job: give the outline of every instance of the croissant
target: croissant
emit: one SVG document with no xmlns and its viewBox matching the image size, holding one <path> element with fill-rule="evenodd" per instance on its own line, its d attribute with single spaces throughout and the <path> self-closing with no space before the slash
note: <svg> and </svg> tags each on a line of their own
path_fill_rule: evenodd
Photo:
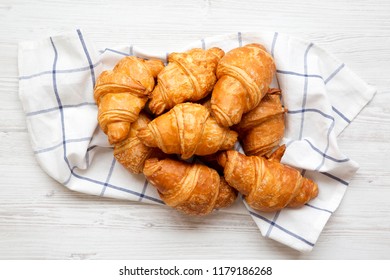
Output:
<svg viewBox="0 0 390 280">
<path fill-rule="evenodd" d="M 101 73 L 96 82 L 94 90 L 94 98 L 98 106 L 98 121 L 101 128 L 108 136 L 108 140 L 112 144 L 118 143 L 126 138 L 130 130 L 130 124 L 136 120 L 140 112 L 147 102 L 149 94 L 153 89 L 155 84 L 154 79 L 164 66 L 162 62 L 157 60 L 145 60 L 134 57 L 125 57 L 119 61 L 113 70 L 108 70 Z"/>
<path fill-rule="evenodd" d="M 246 156 L 234 150 L 230 150 L 220 154 L 218 161 L 224 168 L 224 175 L 227 183 L 245 196 L 245 200 L 250 207 L 257 210 L 268 212 L 280 210 L 286 207 L 300 207 L 318 195 L 318 187 L 315 182 L 302 176 L 298 170 L 278 162 L 281 156 L 280 154 L 269 160 L 262 157 L 254 156 Z M 282 149 L 286 146 L 281 146 Z"/>
<path fill-rule="evenodd" d="M 263 156 L 268 154 L 278 146 L 284 134 L 285 125 L 284 120 L 284 114 L 287 110 L 282 105 L 280 99 L 280 89 L 271 89 L 261 101 L 259 105 L 244 115 L 241 120 L 234 128 L 238 133 L 246 155 L 254 155 Z"/>
<path fill-rule="evenodd" d="M 171 53 L 168 57 L 168 64 L 159 74 L 157 84 L 151 95 L 150 103 L 148 104 L 149 110 L 158 116 L 165 111 L 170 109 L 177 104 L 189 101 L 197 101 L 201 99 L 211 92 L 213 87 L 217 80 L 215 74 L 218 62 L 224 54 L 224 51 L 218 48 L 212 48 L 205 50 L 196 48 L 182 53 Z"/>
<path fill-rule="evenodd" d="M 131 125 L 130 131 L 126 139 L 114 145 L 114 156 L 118 162 L 122 164 L 126 169 L 132 173 L 137 174 L 141 173 L 144 166 L 145 160 L 152 156 L 161 158 L 165 156 L 163 154 L 159 149 L 155 148 L 151 148 L 143 145 L 136 135 L 138 129 L 146 126 L 151 120 L 145 113 L 141 112 L 138 118 Z"/>
<path fill-rule="evenodd" d="M 145 176 L 150 183 L 156 187 L 161 198 L 166 204 L 186 214 L 193 215 L 205 215 L 210 213 L 213 209 L 217 209 L 229 206 L 234 202 L 237 196 L 237 192 L 227 184 L 225 180 L 214 170 L 202 164 L 195 163 L 191 164 L 186 162 L 169 159 L 160 160 L 156 158 L 152 158 L 145 161 L 144 172 Z"/>
<path fill-rule="evenodd" d="M 138 130 L 137 137 L 147 146 L 160 148 L 164 153 L 171 154 L 180 154 L 183 159 L 187 159 L 194 155 L 207 155 L 212 154 L 219 150 L 224 150 L 231 149 L 234 145 L 237 139 L 237 133 L 227 128 L 221 127 L 210 114 L 207 108 L 199 104 L 186 102 L 179 104 L 166 113 L 152 120 L 147 126 Z"/>
<path fill-rule="evenodd" d="M 257 106 L 267 91 L 275 73 L 276 69 L 273 59 L 263 46 L 259 44 L 249 44 L 242 47 L 236 48 L 228 52 L 219 62 L 216 73 L 218 80 L 214 87 L 211 97 L 211 106 L 212 114 L 221 125 L 226 126 L 231 126 L 240 122 L 242 115 Z"/>
</svg>

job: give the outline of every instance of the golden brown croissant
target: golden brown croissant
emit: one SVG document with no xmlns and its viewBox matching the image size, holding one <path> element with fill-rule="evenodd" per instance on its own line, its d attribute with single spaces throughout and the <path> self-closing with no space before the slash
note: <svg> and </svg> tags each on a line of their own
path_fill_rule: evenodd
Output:
<svg viewBox="0 0 390 280">
<path fill-rule="evenodd" d="M 243 194 L 248 205 L 254 209 L 267 212 L 276 211 L 288 207 L 300 207 L 318 195 L 318 187 L 315 182 L 302 176 L 298 170 L 278 162 L 281 156 L 280 154 L 269 160 L 262 157 L 254 156 L 246 156 L 233 150 L 221 153 L 218 159 L 220 164 L 224 167 L 224 175 L 228 184 Z M 282 145 L 281 149 L 285 148 Z"/>
<path fill-rule="evenodd" d="M 144 113 L 142 111 L 136 121 L 131 124 L 130 132 L 125 140 L 114 145 L 114 156 L 118 162 L 122 164 L 126 169 L 132 173 L 138 174 L 142 172 L 144 166 L 145 160 L 152 156 L 154 157 L 163 158 L 163 153 L 159 149 L 155 148 L 151 148 L 144 145 L 139 139 L 136 135 L 138 129 L 146 126 L 152 120 Z"/>
<path fill-rule="evenodd" d="M 213 87 L 216 82 L 216 77 L 215 73 L 218 62 L 224 54 L 224 51 L 218 48 L 213 48 L 206 50 L 196 48 L 182 53 L 171 53 L 168 58 L 169 64 L 158 74 L 158 81 L 156 86 L 152 93 L 149 108 L 153 113 L 158 115 L 167 110 L 171 109 L 174 105 L 188 101 L 197 101 L 201 99 L 211 92 Z"/>
<path fill-rule="evenodd" d="M 240 122 L 242 115 L 257 106 L 267 91 L 275 73 L 276 69 L 273 59 L 261 44 L 249 44 L 242 47 L 236 48 L 228 52 L 219 62 L 217 69 L 217 74 L 218 80 L 213 89 L 211 100 L 211 104 L 212 114 L 221 125 L 226 126 L 231 126 Z"/>
<path fill-rule="evenodd" d="M 212 154 L 219 150 L 226 150 L 232 148 L 237 139 L 237 133 L 221 126 L 211 117 L 207 108 L 199 104 L 186 102 L 179 104 L 166 113 L 154 119 L 145 127 L 139 129 L 137 135 L 144 144 L 150 147 L 159 147 L 164 153 L 171 154 L 180 154 L 183 159 L 187 159 L 194 155 L 207 155 Z"/>
<path fill-rule="evenodd" d="M 113 70 L 108 70 L 101 73 L 96 82 L 94 90 L 94 97 L 98 107 L 98 121 L 101 128 L 108 136 L 108 140 L 112 144 L 118 143 L 126 138 L 130 129 L 130 124 L 136 120 L 140 111 L 145 105 L 149 95 L 154 86 L 154 78 L 163 67 L 162 61 L 152 60 L 146 61 L 142 59 L 134 57 L 126 57 L 119 61 Z"/>
<path fill-rule="evenodd" d="M 274 149 L 278 146 L 284 134 L 285 125 L 284 118 L 284 114 L 287 110 L 282 105 L 280 99 L 280 90 L 276 89 L 271 89 L 261 101 L 257 107 L 242 116 L 241 122 L 234 126 L 234 128 L 238 133 L 246 155 L 256 155 L 261 156 L 269 154 Z"/>
<path fill-rule="evenodd" d="M 164 63 L 162 61 L 155 59 L 146 60 L 133 56 L 127 56 L 120 60 L 116 65 L 112 71 L 121 72 L 126 75 L 131 77 L 145 87 L 148 93 L 152 92 L 155 86 L 155 79 L 164 67 Z"/>
<path fill-rule="evenodd" d="M 152 158 L 145 161 L 144 174 L 149 182 L 156 187 L 161 198 L 166 204 L 184 213 L 191 215 L 205 215 L 210 213 L 213 209 L 217 209 L 229 206 L 233 203 L 237 196 L 237 192 L 227 184 L 225 180 L 214 170 L 204 165 L 195 163 L 191 164 L 186 162 L 169 159 L 158 160 L 157 158 Z"/>
</svg>

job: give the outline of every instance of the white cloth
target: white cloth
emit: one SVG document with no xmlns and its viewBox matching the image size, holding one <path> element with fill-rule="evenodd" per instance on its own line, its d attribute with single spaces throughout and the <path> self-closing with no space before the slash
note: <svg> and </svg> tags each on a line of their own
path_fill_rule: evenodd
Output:
<svg viewBox="0 0 390 280">
<path fill-rule="evenodd" d="M 365 83 L 340 61 L 314 44 L 279 33 L 237 33 L 198 40 L 178 52 L 195 47 L 206 48 L 217 46 L 226 51 L 248 43 L 257 42 L 263 44 L 274 57 L 277 67 L 277 74 L 272 86 L 282 88 L 284 106 L 288 108 L 284 141 L 288 146 L 282 161 L 302 170 L 304 175 L 315 180 L 319 186 L 319 196 L 300 209 L 287 209 L 273 213 L 264 213 L 234 206 L 230 211 L 245 211 L 253 217 L 263 236 L 269 237 L 300 251 L 312 250 L 326 222 L 339 205 L 352 177 L 359 165 L 342 153 L 337 144 L 337 137 L 374 95 L 375 88 Z M 108 197 L 163 204 L 154 188 L 148 184 L 143 175 L 132 175 L 114 160 L 112 149 L 97 124 L 97 108 L 93 98 L 93 87 L 96 79 L 103 70 L 110 69 L 125 55 L 135 55 L 146 58 L 155 57 L 165 60 L 166 53 L 148 55 L 134 45 L 97 50 L 81 31 L 77 31 L 36 41 L 20 42 L 19 47 L 19 94 L 25 112 L 32 148 L 39 163 L 44 171 L 56 180 L 70 189 L 80 192 Z M 237 204 L 243 205 L 240 199 Z"/>
</svg>

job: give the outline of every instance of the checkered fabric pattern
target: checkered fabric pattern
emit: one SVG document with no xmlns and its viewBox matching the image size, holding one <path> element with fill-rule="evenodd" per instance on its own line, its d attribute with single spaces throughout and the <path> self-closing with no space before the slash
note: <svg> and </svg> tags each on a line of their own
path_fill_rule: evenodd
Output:
<svg viewBox="0 0 390 280">
<path fill-rule="evenodd" d="M 337 137 L 372 98 L 376 90 L 358 77 L 343 63 L 316 45 L 287 35 L 272 32 L 244 33 L 239 32 L 195 41 L 178 52 L 195 47 L 208 48 L 216 46 L 228 51 L 233 48 L 254 42 L 262 43 L 276 60 L 277 74 L 271 86 L 282 88 L 284 106 L 288 108 L 285 136 L 282 141 L 288 146 L 282 162 L 300 169 L 305 176 L 314 179 L 319 185 L 319 196 L 300 209 L 287 209 L 273 213 L 262 213 L 249 208 L 234 208 L 230 211 L 245 211 L 254 219 L 262 234 L 300 251 L 312 250 L 326 222 L 339 205 L 352 177 L 358 169 L 358 164 L 341 152 L 337 144 Z M 72 190 L 100 196 L 163 204 L 154 188 L 150 186 L 143 176 L 130 174 L 114 159 L 112 149 L 97 124 L 97 108 L 93 98 L 93 89 L 96 79 L 102 71 L 112 68 L 123 56 L 134 55 L 146 58 L 155 57 L 166 60 L 166 53 L 148 54 L 133 45 L 98 50 L 79 29 L 73 32 L 36 41 L 20 42 L 19 47 L 19 95 L 24 109 L 33 152 L 43 170 L 57 181 Z M 238 144 L 235 149 L 243 150 Z"/>
</svg>

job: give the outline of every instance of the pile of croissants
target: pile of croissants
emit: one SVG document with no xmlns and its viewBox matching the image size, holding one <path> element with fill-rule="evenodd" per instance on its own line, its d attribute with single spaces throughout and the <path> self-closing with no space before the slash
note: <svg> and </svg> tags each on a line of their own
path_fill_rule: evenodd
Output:
<svg viewBox="0 0 390 280">
<path fill-rule="evenodd" d="M 98 109 L 98 123 L 113 146 L 115 159 L 132 173 L 143 173 L 151 185 L 155 187 L 165 204 L 189 215 L 207 215 L 215 209 L 231 206 L 240 192 L 250 208 L 261 211 L 277 211 L 286 207 L 300 207 L 318 195 L 318 187 L 315 182 L 302 176 L 300 171 L 280 162 L 286 147 L 280 144 L 285 129 L 284 116 L 286 111 L 281 102 L 281 90 L 269 88 L 276 71 L 274 60 L 261 44 L 249 44 L 226 52 L 219 48 L 201 49 L 196 48 L 180 53 L 170 53 L 167 65 L 156 59 L 143 59 L 133 56 L 127 56 L 120 60 L 113 69 L 102 72 L 95 83 L 94 96 Z M 245 154 L 237 152 L 234 148 L 237 141 L 241 142 Z"/>
</svg>

